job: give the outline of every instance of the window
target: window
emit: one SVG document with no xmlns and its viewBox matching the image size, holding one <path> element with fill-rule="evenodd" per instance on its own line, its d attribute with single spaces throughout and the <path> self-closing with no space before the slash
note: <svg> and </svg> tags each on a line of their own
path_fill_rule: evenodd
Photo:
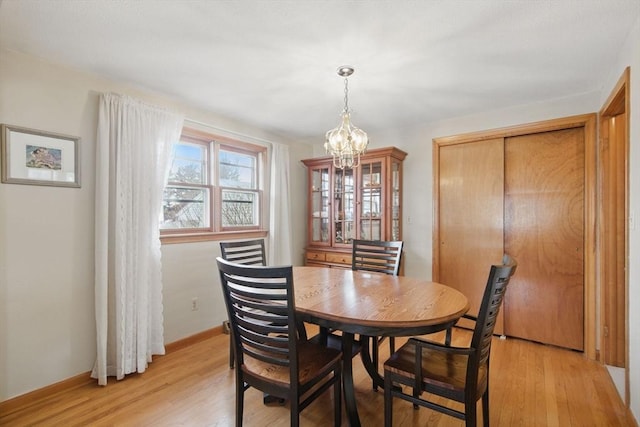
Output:
<svg viewBox="0 0 640 427">
<path fill-rule="evenodd" d="M 257 157 L 251 153 L 247 154 L 224 150 L 222 147 L 219 151 L 219 183 L 221 190 L 221 207 L 222 227 L 258 226 L 259 202 L 257 188 Z"/>
<path fill-rule="evenodd" d="M 227 139 L 191 130 L 185 128 L 179 142 L 174 143 L 170 170 L 164 194 L 160 225 L 163 241 L 174 240 L 175 236 L 180 236 L 179 241 L 202 240 L 209 240 L 222 233 L 264 233 L 262 226 L 263 211 L 262 190 L 265 150 L 264 147 Z M 195 239 L 189 239 L 189 236 L 199 236 Z"/>
</svg>

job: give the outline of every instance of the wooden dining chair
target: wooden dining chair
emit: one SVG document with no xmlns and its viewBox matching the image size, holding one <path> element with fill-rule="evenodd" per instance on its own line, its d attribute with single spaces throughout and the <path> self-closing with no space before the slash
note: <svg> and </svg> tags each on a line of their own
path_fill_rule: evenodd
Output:
<svg viewBox="0 0 640 427">
<path fill-rule="evenodd" d="M 267 266 L 265 247 L 263 239 L 254 239 L 256 240 L 220 242 L 221 255 L 223 259 L 236 263 L 246 265 L 260 265 Z M 234 366 L 234 355 L 233 344 L 231 338 L 229 348 L 229 364 L 231 370 Z"/>
<path fill-rule="evenodd" d="M 352 247 L 352 270 L 359 270 L 384 273 L 397 276 L 400 270 L 403 241 L 378 241 L 353 239 Z"/>
<path fill-rule="evenodd" d="M 477 401 L 482 398 L 483 423 L 485 427 L 489 425 L 489 368 L 491 344 L 496 319 L 510 280 L 516 269 L 516 263 L 506 254 L 501 265 L 492 265 L 478 316 L 465 315 L 465 317 L 476 321 L 470 347 L 454 347 L 413 337 L 384 363 L 385 427 L 392 427 L 393 398 L 397 397 L 413 403 L 415 408 L 423 406 L 466 421 L 466 426 L 476 426 L 476 409 Z M 420 397 L 423 392 L 446 398 L 464 404 L 464 413 Z M 394 387 L 398 384 L 406 386 L 413 390 L 412 394 L 405 393 L 401 387 Z"/>
<path fill-rule="evenodd" d="M 279 267 L 245 266 L 229 262 L 218 256 L 217 261 L 226 308 L 229 318 L 236 359 L 236 426 L 242 426 L 245 390 L 252 387 L 290 402 L 290 426 L 299 426 L 299 413 L 329 388 L 333 388 L 335 425 L 339 426 L 341 422 L 342 353 L 338 350 L 307 341 L 306 332 L 296 318 L 293 276 L 292 266 Z"/>
<path fill-rule="evenodd" d="M 222 254 L 223 259 L 236 263 L 246 265 L 259 265 L 266 266 L 267 264 L 264 239 L 254 239 L 256 240 L 220 242 L 221 256 Z"/>
<path fill-rule="evenodd" d="M 257 265 L 266 266 L 267 262 L 266 257 L 265 245 L 263 239 L 253 239 L 255 240 L 238 241 L 220 242 L 221 255 L 223 259 L 236 263 L 246 265 Z M 233 337 L 230 333 L 229 352 L 229 365 L 230 369 L 234 369 L 235 358 L 234 354 Z M 284 399 L 276 398 L 265 393 L 263 400 L 265 404 L 271 404 L 273 403 L 284 404 Z"/>
<path fill-rule="evenodd" d="M 375 241 L 354 239 L 352 247 L 352 270 L 358 270 L 382 273 L 397 276 L 400 270 L 401 260 L 403 245 L 403 241 Z M 379 362 L 379 347 L 385 337 L 368 337 L 372 343 L 371 352 L 373 366 L 378 370 Z M 389 342 L 390 354 L 395 351 L 395 341 L 394 337 L 389 337 Z M 373 381 L 373 389 L 377 391 L 377 386 L 375 381 Z"/>
</svg>

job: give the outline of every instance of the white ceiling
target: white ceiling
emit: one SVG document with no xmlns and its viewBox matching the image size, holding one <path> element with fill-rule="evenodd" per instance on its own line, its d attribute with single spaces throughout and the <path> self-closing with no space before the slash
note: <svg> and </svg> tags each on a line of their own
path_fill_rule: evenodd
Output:
<svg viewBox="0 0 640 427">
<path fill-rule="evenodd" d="M 640 0 L 312 0 L 233 1 L 211 0 L 0 0 L 0 46 L 167 94 L 195 106 L 278 133 L 323 140 L 325 131 L 336 126 L 343 103 L 343 80 L 335 73 L 339 65 L 351 65 L 357 70 L 349 80 L 349 100 L 354 124 L 366 131 L 414 125 L 486 110 L 535 102 L 598 90 L 616 52 L 640 14 Z"/>
</svg>

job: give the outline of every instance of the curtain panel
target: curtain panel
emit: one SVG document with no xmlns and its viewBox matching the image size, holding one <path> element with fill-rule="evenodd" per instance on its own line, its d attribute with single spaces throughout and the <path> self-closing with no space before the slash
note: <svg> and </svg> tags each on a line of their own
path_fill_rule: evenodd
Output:
<svg viewBox="0 0 640 427">
<path fill-rule="evenodd" d="M 97 342 L 97 355 L 92 377 L 97 378 L 100 385 L 106 385 L 108 375 L 121 380 L 126 374 L 145 371 L 154 354 L 164 354 L 162 289 L 159 228 L 159 216 L 172 144 L 180 138 L 184 117 L 161 108 L 128 97 L 115 94 L 102 94 L 100 99 L 96 154 L 95 299 Z"/>
<path fill-rule="evenodd" d="M 271 143 L 270 196 L 270 202 L 269 229 L 270 237 L 268 243 L 268 265 L 291 265 L 292 261 L 292 241 L 291 218 L 290 183 L 290 164 L 289 147 L 283 144 Z"/>
</svg>

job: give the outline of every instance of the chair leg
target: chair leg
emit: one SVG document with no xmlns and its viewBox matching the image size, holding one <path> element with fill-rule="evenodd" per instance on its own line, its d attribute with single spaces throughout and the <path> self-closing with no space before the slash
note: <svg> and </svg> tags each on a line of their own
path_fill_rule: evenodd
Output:
<svg viewBox="0 0 640 427">
<path fill-rule="evenodd" d="M 471 401 L 465 401 L 465 427 L 477 427 L 477 401 L 469 402 Z"/>
<path fill-rule="evenodd" d="M 379 338 L 377 337 L 371 337 L 372 353 L 371 351 L 372 357 L 372 362 L 376 372 L 378 372 L 379 352 Z M 372 383 L 373 390 L 377 392 L 378 388 L 374 380 Z"/>
<path fill-rule="evenodd" d="M 233 369 L 234 367 L 235 358 L 234 349 L 233 336 L 234 335 L 230 334 L 229 353 L 229 365 L 230 369 Z"/>
<path fill-rule="evenodd" d="M 390 351 L 390 355 L 394 353 L 395 351 L 395 337 L 389 337 L 389 343 Z"/>
<path fill-rule="evenodd" d="M 489 427 L 489 390 L 487 386 L 487 389 L 483 395 L 482 398 L 483 421 L 483 426 L 485 427 Z"/>
<path fill-rule="evenodd" d="M 445 340 L 445 344 L 446 346 L 450 346 L 451 345 L 452 333 L 452 327 L 451 327 L 447 329 L 446 328 Z"/>
<path fill-rule="evenodd" d="M 392 382 L 390 378 L 390 375 L 385 373 L 384 378 L 384 423 L 385 427 L 392 427 L 392 416 L 393 408 L 391 391 L 392 387 Z"/>
<path fill-rule="evenodd" d="M 244 385 L 244 381 L 240 377 L 240 375 L 236 375 L 236 424 L 235 422 L 236 427 L 242 427 L 243 423 L 243 417 L 244 395 L 245 390 Z"/>
<path fill-rule="evenodd" d="M 298 396 L 290 396 L 292 397 L 291 401 L 290 414 L 290 426 L 293 427 L 299 427 L 299 401 L 300 397 Z"/>
<path fill-rule="evenodd" d="M 328 345 L 327 344 L 329 329 L 321 326 L 319 329 L 320 344 L 324 346 Z"/>
<path fill-rule="evenodd" d="M 341 367 L 339 367 L 334 371 L 334 375 L 337 377 L 334 383 L 333 392 L 334 396 L 334 423 L 335 427 L 340 427 L 342 423 L 342 397 L 341 393 L 342 383 L 342 376 Z"/>
</svg>

